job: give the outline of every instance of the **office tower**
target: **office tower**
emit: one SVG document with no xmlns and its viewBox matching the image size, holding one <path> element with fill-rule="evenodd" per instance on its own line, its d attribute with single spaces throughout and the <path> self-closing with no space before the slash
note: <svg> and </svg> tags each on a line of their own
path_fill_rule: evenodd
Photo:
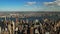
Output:
<svg viewBox="0 0 60 34">
<path fill-rule="evenodd" d="M 0 28 L 0 34 L 1 34 L 1 26 Z"/>
<path fill-rule="evenodd" d="M 36 26 L 35 30 L 35 34 L 39 34 L 38 28 Z"/>
<path fill-rule="evenodd" d="M 34 34 L 34 28 L 32 27 L 30 27 L 30 34 Z"/>
<path fill-rule="evenodd" d="M 35 21 L 36 23 L 40 21 L 38 20 L 37 18 Z"/>
<path fill-rule="evenodd" d="M 19 22 L 18 17 L 16 17 L 16 22 L 15 26 L 18 26 Z"/>
<path fill-rule="evenodd" d="M 29 21 L 27 18 L 26 21 L 27 25 Z"/>
<path fill-rule="evenodd" d="M 22 19 L 20 19 L 20 24 L 22 24 Z"/>
<path fill-rule="evenodd" d="M 11 24 L 8 24 L 8 29 L 10 34 L 11 34 Z"/>
<path fill-rule="evenodd" d="M 19 22 L 17 16 L 16 19 L 16 23 L 18 23 Z"/>
<path fill-rule="evenodd" d="M 12 23 L 13 27 L 12 25 L 13 30 L 13 34 L 14 34 L 15 28 L 15 22 L 13 20 Z"/>
</svg>

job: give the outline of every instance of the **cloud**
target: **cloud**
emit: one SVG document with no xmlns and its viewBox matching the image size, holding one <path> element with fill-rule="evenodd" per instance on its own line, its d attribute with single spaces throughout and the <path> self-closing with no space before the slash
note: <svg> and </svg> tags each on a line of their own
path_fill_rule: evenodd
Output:
<svg viewBox="0 0 60 34">
<path fill-rule="evenodd" d="M 60 6 L 60 0 L 55 0 L 57 1 L 49 2 L 44 2 L 44 5 L 49 6 Z"/>
<path fill-rule="evenodd" d="M 28 5 L 32 5 L 36 4 L 36 2 L 27 2 Z"/>
<path fill-rule="evenodd" d="M 31 6 L 36 4 L 36 2 L 27 2 L 26 5 L 23 6 Z"/>
</svg>

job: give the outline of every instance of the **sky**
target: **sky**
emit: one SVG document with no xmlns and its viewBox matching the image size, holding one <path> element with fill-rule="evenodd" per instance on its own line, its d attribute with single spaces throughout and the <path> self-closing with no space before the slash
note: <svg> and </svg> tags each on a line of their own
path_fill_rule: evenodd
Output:
<svg viewBox="0 0 60 34">
<path fill-rule="evenodd" d="M 0 0 L 0 11 L 60 11 L 60 0 Z"/>
</svg>

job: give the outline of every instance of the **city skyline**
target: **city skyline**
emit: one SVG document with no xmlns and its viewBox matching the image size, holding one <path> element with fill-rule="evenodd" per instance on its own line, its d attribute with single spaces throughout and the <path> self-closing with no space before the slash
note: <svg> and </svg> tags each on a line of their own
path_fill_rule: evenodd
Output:
<svg viewBox="0 0 60 34">
<path fill-rule="evenodd" d="M 24 11 L 60 11 L 60 0 L 0 0 L 0 11 L 4 11 L 2 12 L 9 11 L 21 11 L 19 12 Z"/>
</svg>

